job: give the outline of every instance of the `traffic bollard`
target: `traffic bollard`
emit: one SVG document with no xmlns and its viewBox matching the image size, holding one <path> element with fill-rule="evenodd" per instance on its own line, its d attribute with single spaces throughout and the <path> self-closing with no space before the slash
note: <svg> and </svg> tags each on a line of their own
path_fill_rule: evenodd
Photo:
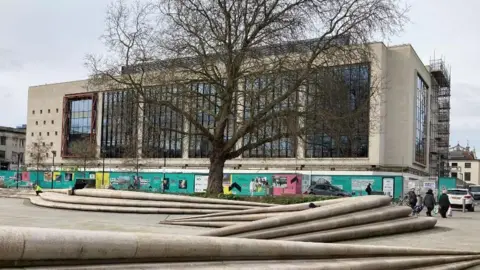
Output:
<svg viewBox="0 0 480 270">
<path fill-rule="evenodd" d="M 462 210 L 465 214 L 466 207 L 465 209 L 465 203 L 466 199 L 464 197 L 462 200 Z"/>
</svg>

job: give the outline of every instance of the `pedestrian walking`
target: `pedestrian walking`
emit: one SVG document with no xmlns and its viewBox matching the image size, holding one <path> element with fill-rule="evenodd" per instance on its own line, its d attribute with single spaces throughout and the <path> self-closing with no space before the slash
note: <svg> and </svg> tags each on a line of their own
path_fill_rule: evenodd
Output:
<svg viewBox="0 0 480 270">
<path fill-rule="evenodd" d="M 428 216 L 432 216 L 432 214 L 431 213 L 434 208 L 436 204 L 435 198 L 434 197 L 433 190 L 431 189 L 429 189 L 426 194 L 424 200 L 423 204 L 427 209 L 426 215 Z"/>
<path fill-rule="evenodd" d="M 421 196 L 419 195 L 417 195 L 417 198 L 416 203 L 413 210 L 413 216 L 414 214 L 417 218 L 423 209 L 423 201 Z"/>
<path fill-rule="evenodd" d="M 372 191 L 371 184 L 369 183 L 366 188 L 365 190 L 367 194 L 367 195 L 371 195 Z"/>
<path fill-rule="evenodd" d="M 439 206 L 439 213 L 440 213 L 442 218 L 447 218 L 447 213 L 449 209 L 451 206 L 447 193 L 447 190 L 442 190 L 442 194 L 440 197 L 438 202 Z"/>
<path fill-rule="evenodd" d="M 418 201 L 417 196 L 414 189 L 411 189 L 408 193 L 409 206 L 413 209 L 411 210 L 414 211 Z"/>
</svg>

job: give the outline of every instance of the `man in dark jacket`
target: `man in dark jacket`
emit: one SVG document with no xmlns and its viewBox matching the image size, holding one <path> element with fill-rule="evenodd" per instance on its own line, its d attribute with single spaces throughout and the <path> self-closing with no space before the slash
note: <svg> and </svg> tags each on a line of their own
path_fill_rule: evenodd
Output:
<svg viewBox="0 0 480 270">
<path fill-rule="evenodd" d="M 426 194 L 423 202 L 426 208 L 427 208 L 427 213 L 426 211 L 427 216 L 432 216 L 431 213 L 431 212 L 434 208 L 436 204 L 436 202 L 433 193 L 432 189 L 429 189 Z"/>
<path fill-rule="evenodd" d="M 439 213 L 441 214 L 442 218 L 447 218 L 447 214 L 448 210 L 450 207 L 450 202 L 447 194 L 447 190 L 443 190 L 442 193 L 442 194 L 439 199 Z"/>
<path fill-rule="evenodd" d="M 409 204 L 412 209 L 412 211 L 415 207 L 417 203 L 417 196 L 414 190 L 415 189 L 413 189 L 408 192 L 408 196 Z"/>
<path fill-rule="evenodd" d="M 371 184 L 369 183 L 366 188 L 365 190 L 367 194 L 367 195 L 371 195 L 372 191 Z"/>
</svg>

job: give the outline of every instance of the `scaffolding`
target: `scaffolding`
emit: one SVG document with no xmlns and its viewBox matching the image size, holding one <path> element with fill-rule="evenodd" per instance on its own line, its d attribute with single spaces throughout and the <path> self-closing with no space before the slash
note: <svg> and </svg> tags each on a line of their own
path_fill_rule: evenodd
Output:
<svg viewBox="0 0 480 270">
<path fill-rule="evenodd" d="M 429 66 L 431 78 L 431 103 L 430 142 L 430 175 L 442 177 L 445 176 L 449 176 L 450 172 L 448 165 L 448 161 L 450 132 L 450 100 L 451 90 L 450 86 L 451 80 L 451 75 L 450 68 L 445 63 L 444 59 L 436 59 L 435 57 L 429 61 L 431 62 Z"/>
</svg>

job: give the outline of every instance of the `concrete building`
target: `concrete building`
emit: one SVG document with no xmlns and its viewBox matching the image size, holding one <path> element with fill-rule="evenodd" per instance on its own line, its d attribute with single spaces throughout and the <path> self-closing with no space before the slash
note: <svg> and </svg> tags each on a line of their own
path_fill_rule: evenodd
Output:
<svg viewBox="0 0 480 270">
<path fill-rule="evenodd" d="M 4 127 L 0 127 L 0 170 L 14 169 L 20 164 L 24 164 L 24 155 L 26 144 L 25 129 L 19 128 Z"/>
<path fill-rule="evenodd" d="M 331 154 L 334 143 L 328 138 L 321 138 L 323 147 L 319 150 L 306 145 L 299 140 L 294 149 L 287 149 L 276 156 L 249 152 L 236 159 L 227 161 L 226 167 L 246 170 L 273 169 L 343 171 L 379 171 L 402 172 L 420 176 L 429 176 L 448 175 L 446 166 L 448 157 L 444 152 L 448 150 L 448 129 L 439 136 L 437 130 L 439 123 L 439 107 L 449 108 L 449 75 L 442 61 L 434 61 L 428 66 L 422 62 L 411 45 L 387 46 L 382 43 L 372 43 L 371 47 L 376 56 L 369 64 L 349 67 L 350 72 L 358 72 L 357 79 L 362 83 L 380 82 L 380 98 L 371 101 L 370 113 L 365 115 L 365 120 L 378 126 L 377 131 L 365 131 L 358 148 L 350 152 L 355 154 L 340 156 Z M 29 88 L 28 100 L 27 145 L 41 137 L 57 154 L 54 162 L 66 166 L 73 162 L 65 150 L 70 140 L 94 137 L 103 154 L 97 165 L 104 162 L 109 169 L 122 168 L 123 160 L 111 141 L 122 137 L 119 130 L 126 127 L 110 124 L 112 106 L 117 102 L 126 98 L 125 91 L 114 91 L 100 92 L 87 88 L 87 80 L 34 86 Z M 147 156 L 146 151 L 139 162 L 143 168 L 162 168 L 165 161 L 168 167 L 184 168 L 206 168 L 209 162 L 203 141 L 193 136 L 182 138 L 172 135 L 157 140 L 144 131 L 143 138 L 157 142 L 162 140 L 162 152 Z M 443 101 L 438 94 L 441 88 L 448 88 L 447 98 Z M 449 122 L 443 122 L 449 128 Z M 46 153 L 51 159 L 52 153 Z"/>
<path fill-rule="evenodd" d="M 449 158 L 449 165 L 451 168 L 451 172 L 450 176 L 462 180 L 467 184 L 480 185 L 480 160 L 478 160 L 476 156 L 475 149 L 471 149 L 469 146 L 463 147 L 459 144 L 458 144 L 450 149 Z"/>
</svg>

